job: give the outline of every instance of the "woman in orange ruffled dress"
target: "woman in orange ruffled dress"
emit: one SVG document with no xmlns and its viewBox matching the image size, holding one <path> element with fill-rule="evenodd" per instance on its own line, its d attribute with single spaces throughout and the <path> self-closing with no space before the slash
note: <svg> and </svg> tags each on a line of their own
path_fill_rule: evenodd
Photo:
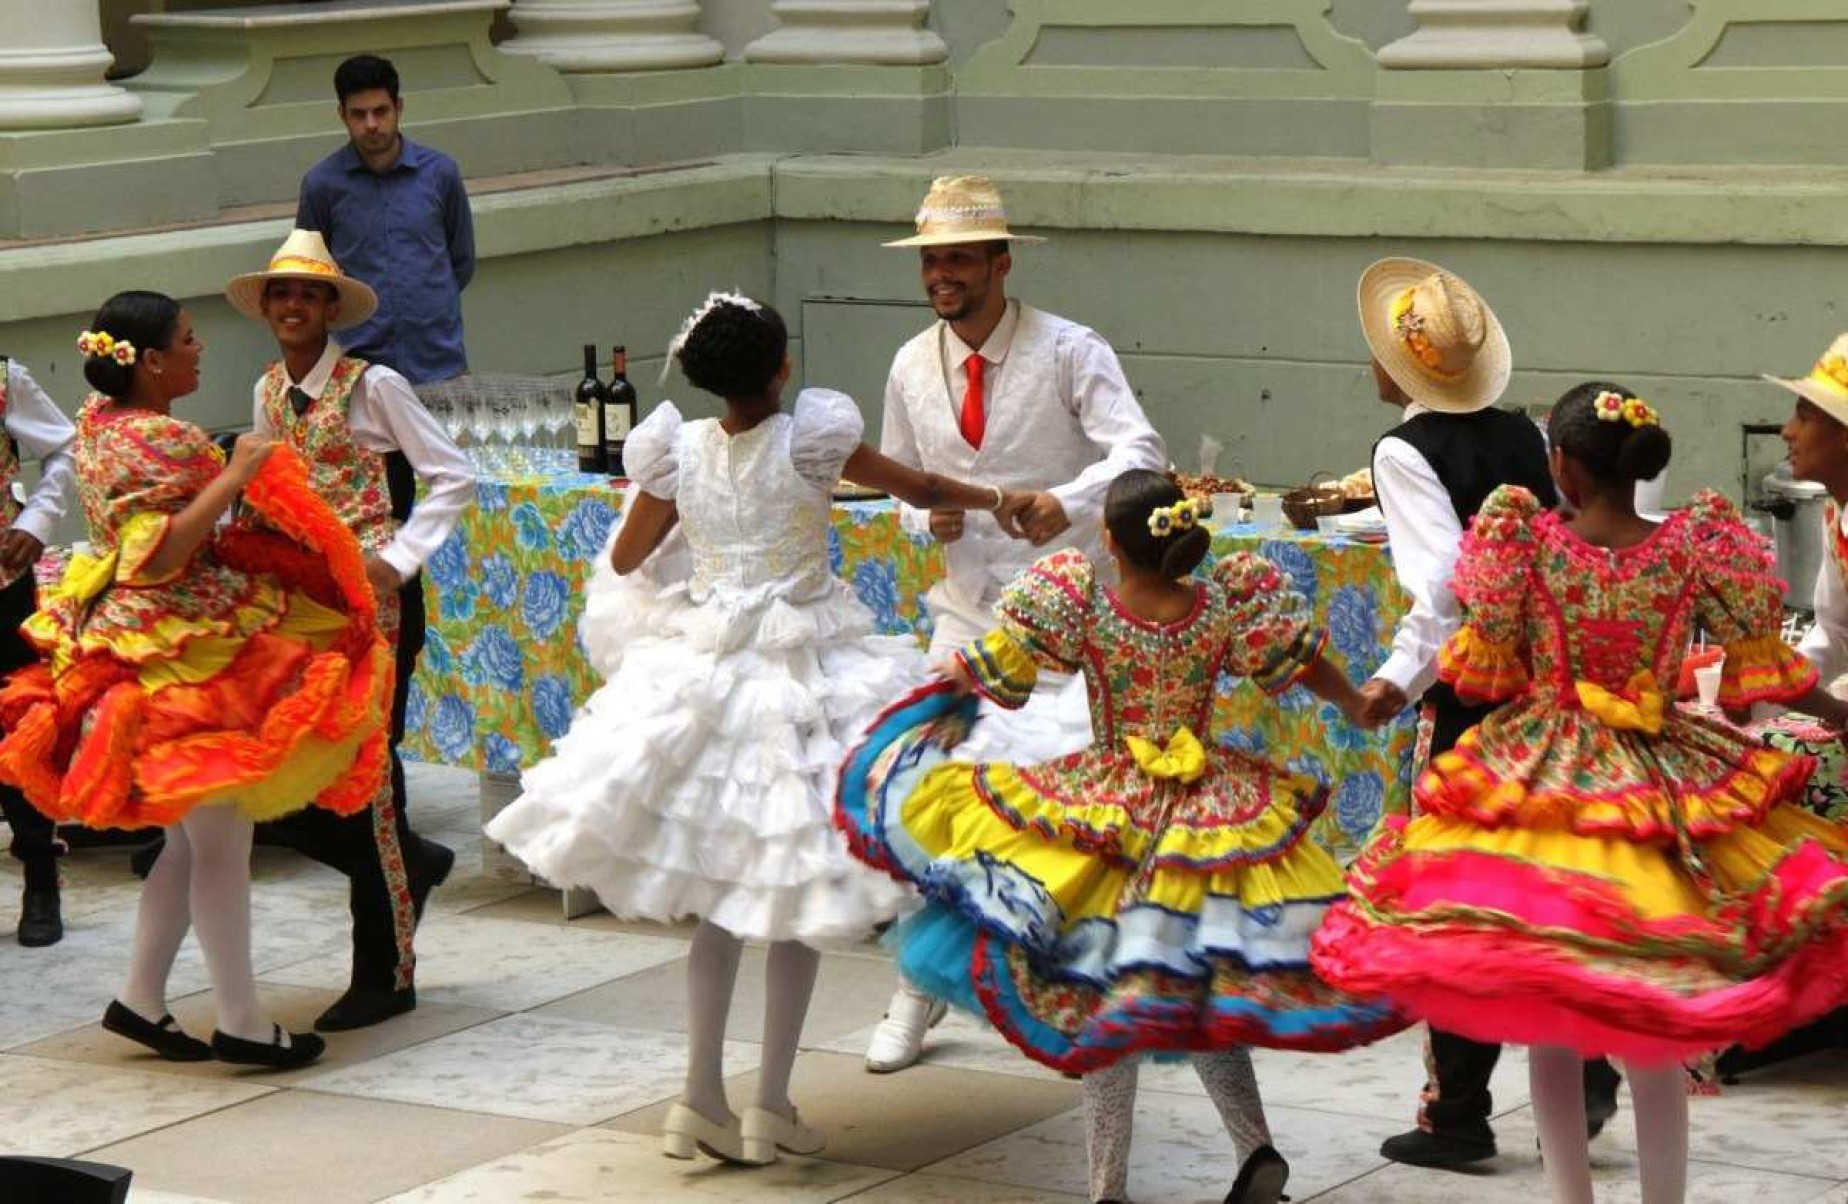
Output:
<svg viewBox="0 0 1848 1204">
<path fill-rule="evenodd" d="M 1781 590 L 1765 548 L 1726 500 L 1708 491 L 1659 525 L 1635 515 L 1632 486 L 1666 467 L 1671 444 L 1654 410 L 1618 386 L 1592 383 L 1571 390 L 1551 414 L 1552 470 L 1574 514 L 1542 513 L 1530 492 L 1506 486 L 1489 497 L 1466 538 L 1454 581 L 1465 623 L 1442 654 L 1442 674 L 1465 698 L 1504 702 L 1416 783 L 1419 819 L 1388 821 L 1350 873 L 1351 900 L 1335 906 L 1315 940 L 1314 967 L 1328 981 L 1349 991 L 1381 994 L 1436 1026 L 1480 1040 L 1529 1044 L 1532 1096 L 1554 1199 L 1591 1204 L 1579 1058 L 1607 1054 L 1630 1063 L 1644 1204 L 1679 1202 L 1686 1192 L 1687 1112 L 1679 1060 L 1734 1041 L 1758 1045 L 1848 999 L 1848 834 L 1796 805 L 1813 766 L 1810 758 L 1769 749 L 1732 727 L 1674 708 L 1659 683 L 1674 683 L 1696 625 L 1726 645 L 1721 704 L 1731 710 L 1768 699 L 1833 716 L 1811 666 L 1780 641 Z"/>
<path fill-rule="evenodd" d="M 382 774 L 391 653 L 372 623 L 375 610 L 358 548 L 345 527 L 310 490 L 299 458 L 251 435 L 241 436 L 228 462 L 202 429 L 170 415 L 172 403 L 197 388 L 202 347 L 180 305 L 157 293 L 127 292 L 107 301 L 79 342 L 87 378 L 97 390 L 79 414 L 73 457 L 92 550 L 77 555 L 23 629 L 44 659 L 10 679 L 0 697 L 7 737 L 0 744 L 0 774 L 52 818 L 99 828 L 165 827 L 168 848 L 143 886 L 127 983 L 105 1012 L 104 1027 L 175 1061 L 218 1060 L 279 1068 L 310 1063 L 324 1047 L 314 1034 L 289 1034 L 266 1018 L 257 998 L 250 952 L 249 860 L 253 823 L 315 804 L 346 813 L 367 806 Z M 218 1026 L 209 1044 L 182 1031 L 166 1008 L 167 977 L 189 925 L 196 930 L 215 992 Z M 238 497 L 273 530 L 218 523 Z"/>
</svg>

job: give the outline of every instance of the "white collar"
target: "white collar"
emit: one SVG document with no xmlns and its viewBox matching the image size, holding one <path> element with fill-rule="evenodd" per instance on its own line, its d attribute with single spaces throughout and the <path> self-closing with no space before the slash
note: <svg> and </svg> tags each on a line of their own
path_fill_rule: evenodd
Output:
<svg viewBox="0 0 1848 1204">
<path fill-rule="evenodd" d="M 1010 298 L 1001 318 L 980 349 L 980 354 L 988 363 L 997 365 L 1005 362 L 1018 326 L 1019 302 Z M 941 323 L 945 337 L 944 346 L 950 371 L 959 370 L 970 356 L 977 354 L 976 350 L 968 347 L 950 324 L 946 321 Z"/>
<path fill-rule="evenodd" d="M 344 350 L 337 342 L 330 338 L 320 358 L 307 375 L 299 382 L 289 380 L 286 361 L 283 362 L 285 382 L 298 388 L 310 397 L 318 400 L 326 388 L 335 369 L 344 355 Z"/>
<path fill-rule="evenodd" d="M 1403 408 L 1403 419 L 1407 421 L 1432 411 L 1416 401 L 1411 401 Z"/>
</svg>

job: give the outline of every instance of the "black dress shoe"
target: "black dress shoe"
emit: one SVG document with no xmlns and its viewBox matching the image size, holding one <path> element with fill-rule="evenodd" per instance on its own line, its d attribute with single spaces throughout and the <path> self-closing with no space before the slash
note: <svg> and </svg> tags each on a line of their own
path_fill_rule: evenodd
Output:
<svg viewBox="0 0 1848 1204">
<path fill-rule="evenodd" d="M 21 913 L 16 932 L 18 943 L 26 947 L 43 947 L 55 944 L 61 940 L 64 931 L 61 915 L 61 901 L 59 889 L 55 885 L 50 887 L 27 887 L 22 894 Z"/>
<path fill-rule="evenodd" d="M 429 894 L 447 879 L 455 864 L 455 852 L 447 846 L 419 837 L 420 855 L 415 867 L 408 874 L 415 920 L 420 923 Z"/>
<path fill-rule="evenodd" d="M 1288 1162 L 1271 1146 L 1267 1144 L 1259 1147 L 1245 1160 L 1225 1197 L 1224 1204 L 1278 1204 L 1289 1199 L 1283 1192 L 1289 1176 Z"/>
<path fill-rule="evenodd" d="M 411 1011 L 416 1007 L 415 987 L 395 989 L 356 986 L 351 987 L 315 1021 L 315 1029 L 320 1032 L 338 1032 L 363 1028 Z"/>
<path fill-rule="evenodd" d="M 1398 1163 L 1432 1169 L 1453 1169 L 1493 1158 L 1498 1151 L 1492 1135 L 1484 1138 L 1442 1134 L 1416 1129 L 1387 1139 L 1380 1148 L 1381 1156 Z"/>
<path fill-rule="evenodd" d="M 101 1022 L 105 1030 L 143 1045 L 165 1060 L 179 1062 L 209 1061 L 213 1058 L 213 1050 L 207 1043 L 184 1032 L 171 1014 L 164 1014 L 158 1022 L 149 1021 L 118 1001 L 111 1001 Z"/>
<path fill-rule="evenodd" d="M 215 1031 L 211 1040 L 211 1053 L 217 1060 L 233 1064 L 259 1066 L 274 1069 L 289 1069 L 309 1064 L 318 1059 L 325 1050 L 325 1040 L 311 1033 L 289 1033 L 290 1045 L 282 1045 L 283 1031 L 280 1025 L 273 1025 L 273 1038 L 267 1043 L 246 1040 Z"/>
</svg>

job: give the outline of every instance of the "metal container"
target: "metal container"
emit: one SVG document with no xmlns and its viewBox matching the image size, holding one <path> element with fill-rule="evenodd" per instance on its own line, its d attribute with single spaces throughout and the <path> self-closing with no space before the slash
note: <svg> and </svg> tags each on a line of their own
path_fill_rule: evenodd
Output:
<svg viewBox="0 0 1848 1204">
<path fill-rule="evenodd" d="M 1774 521 L 1774 537 L 1778 574 L 1786 583 L 1784 598 L 1787 607 L 1813 611 L 1813 588 L 1824 557 L 1826 489 L 1818 483 L 1790 479 L 1787 463 L 1762 479 L 1762 496 L 1752 505 L 1753 509 L 1770 516 Z"/>
</svg>

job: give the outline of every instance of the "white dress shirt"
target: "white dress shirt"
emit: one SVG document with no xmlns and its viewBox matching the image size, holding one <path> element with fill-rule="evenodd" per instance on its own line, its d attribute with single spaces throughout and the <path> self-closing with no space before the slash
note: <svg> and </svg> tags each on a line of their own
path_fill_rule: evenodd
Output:
<svg viewBox="0 0 1848 1204">
<path fill-rule="evenodd" d="M 1413 604 L 1396 628 L 1389 658 L 1372 676 L 1391 682 L 1415 702 L 1436 680 L 1438 652 L 1461 625 L 1460 605 L 1450 587 L 1464 532 L 1450 496 L 1426 458 L 1406 441 L 1389 435 L 1378 442 L 1373 459 L 1373 480 L 1387 524 L 1394 572 Z M 1427 411 L 1414 402 L 1403 410 L 1406 421 Z"/>
<path fill-rule="evenodd" d="M 448 537 L 474 494 L 475 476 L 472 464 L 423 405 L 404 376 L 381 365 L 371 365 L 354 385 L 348 404 L 347 419 L 356 443 L 381 455 L 401 450 L 426 491 L 380 556 L 407 582 Z M 318 401 L 345 351 L 331 339 L 321 358 L 303 380 L 289 382 Z M 263 382 L 260 378 L 254 390 L 255 432 L 267 438 L 279 437 L 265 415 Z"/>
<path fill-rule="evenodd" d="M 1825 548 L 1813 592 L 1814 625 L 1801 642 L 1798 651 L 1817 668 L 1821 682 L 1826 688 L 1848 670 L 1848 591 L 1843 582 L 1844 568 L 1839 559 L 1837 533 L 1824 531 Z M 1844 510 L 1839 522 L 1844 533 L 1848 533 L 1848 510 Z"/>
<path fill-rule="evenodd" d="M 1166 449 L 1143 412 L 1110 345 L 1091 329 L 1011 300 L 1005 315 L 979 351 L 984 360 L 985 431 L 981 448 L 972 448 L 961 435 L 960 416 L 967 385 L 963 363 L 978 351 L 967 347 L 946 321 L 936 323 L 906 343 L 896 355 L 886 388 L 881 450 L 897 461 L 978 484 L 1051 492 L 1061 503 L 1072 527 L 1055 542 L 1043 548 L 1006 536 L 988 513 L 969 513 L 962 538 L 945 545 L 946 576 L 927 596 L 937 627 L 933 648 L 950 647 L 989 630 L 1001 589 L 1036 559 L 1059 546 L 1079 547 L 1101 566 L 1109 563 L 1101 548 L 1102 502 L 1110 481 L 1129 468 L 1165 469 Z M 901 523 L 916 534 L 928 531 L 928 512 L 900 504 Z"/>
<path fill-rule="evenodd" d="M 37 384 L 23 365 L 8 359 L 5 432 L 17 442 L 21 462 L 37 459 L 42 465 L 41 479 L 24 501 L 23 508 L 11 525 L 34 536 L 43 544 L 50 544 L 53 531 L 68 509 L 74 478 L 74 461 L 70 446 L 76 433 L 71 422 Z"/>
</svg>

